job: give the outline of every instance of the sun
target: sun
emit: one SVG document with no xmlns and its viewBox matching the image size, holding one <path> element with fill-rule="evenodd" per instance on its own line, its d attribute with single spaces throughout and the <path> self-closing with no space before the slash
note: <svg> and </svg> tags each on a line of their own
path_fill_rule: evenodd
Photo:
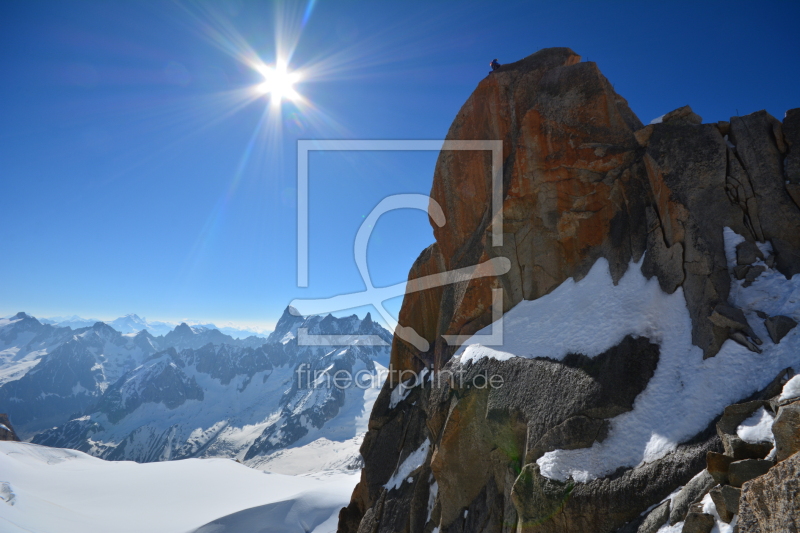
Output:
<svg viewBox="0 0 800 533">
<path fill-rule="evenodd" d="M 301 76 L 299 72 L 295 71 L 290 71 L 287 64 L 283 62 L 279 62 L 272 66 L 259 66 L 258 70 L 264 78 L 263 82 L 257 86 L 257 91 L 262 94 L 270 96 L 272 104 L 276 105 L 280 104 L 283 100 L 296 101 L 301 97 L 295 88 L 295 84 L 301 80 Z"/>
</svg>

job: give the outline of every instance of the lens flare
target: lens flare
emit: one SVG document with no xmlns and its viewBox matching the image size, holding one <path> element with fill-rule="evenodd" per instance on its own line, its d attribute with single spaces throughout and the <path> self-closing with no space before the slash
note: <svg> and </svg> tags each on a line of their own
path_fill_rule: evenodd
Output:
<svg viewBox="0 0 800 533">
<path fill-rule="evenodd" d="M 264 95 L 270 95 L 272 105 L 279 105 L 284 99 L 296 102 L 300 97 L 295 88 L 295 84 L 301 80 L 301 74 L 296 71 L 290 71 L 285 62 L 279 61 L 274 66 L 260 65 L 256 68 L 264 78 L 264 81 L 256 87 L 257 92 Z"/>
</svg>

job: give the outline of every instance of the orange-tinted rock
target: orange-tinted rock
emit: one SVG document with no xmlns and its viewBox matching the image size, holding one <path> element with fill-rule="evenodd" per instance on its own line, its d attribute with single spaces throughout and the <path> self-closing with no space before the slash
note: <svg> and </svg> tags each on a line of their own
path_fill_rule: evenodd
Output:
<svg viewBox="0 0 800 533">
<path fill-rule="evenodd" d="M 402 326 L 413 328 L 415 332 L 432 345 L 437 338 L 437 327 L 443 288 L 439 286 L 416 292 L 410 292 L 405 295 L 399 316 L 399 322 Z M 426 366 L 426 358 L 412 345 L 395 335 L 392 348 L 392 367 L 398 371 L 407 370 L 419 371 Z M 434 243 L 423 251 L 413 265 L 408 277 L 409 281 L 443 272 L 445 268 L 438 244 Z"/>
<path fill-rule="evenodd" d="M 731 228 L 749 243 L 771 239 L 777 254 L 767 256 L 787 275 L 800 264 L 797 215 L 779 171 L 784 154 L 788 172 L 796 166 L 800 114 L 790 114 L 782 127 L 762 112 L 723 124 L 702 124 L 687 106 L 664 122 L 644 127 L 593 63 L 583 63 L 569 48 L 545 49 L 519 62 L 505 65 L 480 82 L 453 122 L 447 140 L 502 140 L 502 211 L 492 213 L 492 163 L 490 151 L 442 151 L 437 162 L 431 196 L 442 209 L 446 224 L 433 226 L 436 243 L 424 251 L 411 269 L 409 288 L 415 280 L 504 258 L 511 268 L 487 277 L 461 276 L 456 283 L 405 294 L 399 324 L 414 329 L 429 347 L 424 350 L 396 336 L 391 355 L 395 370 L 417 370 L 425 366 L 464 371 L 469 376 L 501 375 L 505 386 L 492 390 L 426 382 L 393 408 L 389 383 L 377 397 L 361 452 L 366 463 L 362 480 L 338 526 L 341 533 L 440 530 L 486 531 L 491 523 L 508 530 L 545 532 L 586 531 L 609 533 L 638 519 L 641 513 L 687 482 L 707 464 L 710 475 L 724 482 L 733 458 L 720 454 L 723 445 L 715 434 L 704 432 L 661 459 L 602 479 L 561 487 L 540 477 L 534 462 L 551 439 L 566 448 L 580 448 L 598 440 L 595 428 L 632 406 L 636 393 L 622 401 L 599 405 L 593 386 L 610 391 L 607 401 L 635 382 L 642 391 L 655 370 L 657 347 L 645 338 L 625 341 L 610 351 L 631 356 L 623 365 L 608 365 L 609 376 L 601 377 L 569 365 L 588 358 L 577 353 L 560 362 L 514 358 L 504 362 L 486 358 L 465 366 L 449 361 L 456 347 L 447 343 L 444 336 L 470 335 L 492 322 L 493 288 L 502 291 L 502 310 L 549 293 L 570 277 L 579 281 L 599 258 L 606 258 L 615 283 L 646 252 L 641 271 L 669 294 L 681 288 L 691 318 L 693 342 L 712 357 L 726 339 L 738 334 L 741 343 L 757 342 L 745 318 L 733 325 L 717 316 L 728 300 L 730 281 L 722 229 Z M 384 488 L 395 467 L 429 439 L 431 452 L 418 472 L 399 489 Z M 645 360 L 652 361 L 652 370 L 630 371 Z M 800 185 L 800 174 L 790 173 L 789 185 Z M 736 148 L 722 137 L 730 132 Z M 502 243 L 493 242 L 496 232 L 502 233 Z"/>
<path fill-rule="evenodd" d="M 434 353 L 421 354 L 405 343 L 394 345 L 392 364 L 397 368 L 406 368 L 414 358 L 441 365 L 448 360 L 454 348 L 443 341 L 442 335 L 469 335 L 492 322 L 492 288 L 502 287 L 504 311 L 524 299 L 535 299 L 551 291 L 569 277 L 582 277 L 599 256 L 609 259 L 615 280 L 622 276 L 631 258 L 638 259 L 645 248 L 644 206 L 647 200 L 643 165 L 637 163 L 638 144 L 633 132 L 643 126 L 593 63 L 584 63 L 568 48 L 543 50 L 521 61 L 503 67 L 483 80 L 461 109 L 447 135 L 447 140 L 502 140 L 504 197 L 502 211 L 503 247 L 494 247 L 491 236 L 492 220 L 491 151 L 442 151 L 437 163 L 431 195 L 443 209 L 447 224 L 433 227 L 443 266 L 449 270 L 471 266 L 499 256 L 511 259 L 511 271 L 499 278 L 488 277 L 467 280 L 442 288 L 437 317 L 424 323 L 419 310 L 436 308 L 434 290 L 427 296 L 406 295 L 399 324 L 421 328 L 420 335 L 435 343 Z M 430 253 L 427 249 L 411 271 L 415 277 Z"/>
</svg>

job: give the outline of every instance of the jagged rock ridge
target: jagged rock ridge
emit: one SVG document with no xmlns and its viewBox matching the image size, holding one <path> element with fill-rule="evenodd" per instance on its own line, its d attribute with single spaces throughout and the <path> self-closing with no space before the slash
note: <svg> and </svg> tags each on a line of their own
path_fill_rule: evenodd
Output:
<svg viewBox="0 0 800 533">
<path fill-rule="evenodd" d="M 151 354 L 141 363 L 107 386 L 103 393 L 71 419 L 34 436 L 33 442 L 49 446 L 74 448 L 105 459 L 147 462 L 196 457 L 234 457 L 249 463 L 259 463 L 267 454 L 322 437 L 339 441 L 360 437 L 363 432 L 358 423 L 371 389 L 379 385 L 379 370 L 388 364 L 390 334 L 370 317 L 296 316 L 286 310 L 277 325 L 274 334 L 257 348 L 208 343 L 198 348 L 168 349 Z M 385 346 L 307 346 L 299 344 L 295 334 L 299 327 L 307 328 L 310 334 L 327 335 L 363 333 L 382 337 Z M 356 386 L 334 387 L 329 377 L 341 371 L 367 382 Z M 191 344 L 185 337 L 193 335 L 190 327 L 174 330 L 185 344 Z"/>
</svg>

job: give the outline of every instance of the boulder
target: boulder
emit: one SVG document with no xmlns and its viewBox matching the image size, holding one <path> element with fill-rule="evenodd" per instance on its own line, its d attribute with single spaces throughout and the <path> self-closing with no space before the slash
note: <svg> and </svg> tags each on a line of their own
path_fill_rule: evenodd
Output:
<svg viewBox="0 0 800 533">
<path fill-rule="evenodd" d="M 670 112 L 663 116 L 661 122 L 664 123 L 677 124 L 698 125 L 702 123 L 702 117 L 693 112 L 690 106 L 687 105 Z"/>
<path fill-rule="evenodd" d="M 744 241 L 736 246 L 737 265 L 750 265 L 754 263 L 759 259 L 764 260 L 764 255 L 755 243 L 750 241 Z"/>
<path fill-rule="evenodd" d="M 761 353 L 761 351 L 756 345 L 762 344 L 762 342 L 749 325 L 742 310 L 725 303 L 720 303 L 714 309 L 712 313 L 709 317 L 710 322 L 722 331 L 726 331 L 729 338 L 746 347 L 750 350 L 757 353 Z"/>
<path fill-rule="evenodd" d="M 723 303 L 717 305 L 709 318 L 710 321 L 721 328 L 726 328 L 731 331 L 740 331 L 754 340 L 758 344 L 762 343 L 750 326 L 742 310 L 728 304 Z"/>
<path fill-rule="evenodd" d="M 744 277 L 745 281 L 743 284 L 743 287 L 747 287 L 751 285 L 760 275 L 766 271 L 766 267 L 759 265 L 755 265 L 751 266 L 748 266 Z"/>
<path fill-rule="evenodd" d="M 684 520 L 689 510 L 690 506 L 703 498 L 708 492 L 717 483 L 708 470 L 703 470 L 685 485 L 679 492 L 672 501 L 672 505 L 669 520 L 670 525 L 673 525 Z"/>
<path fill-rule="evenodd" d="M 779 463 L 764 475 L 748 482 L 743 485 L 739 502 L 738 532 L 743 533 L 794 532 L 800 531 L 800 471 L 800 454 L 796 454 Z"/>
<path fill-rule="evenodd" d="M 734 277 L 739 280 L 746 280 L 742 287 L 749 287 L 760 275 L 766 271 L 766 267 L 761 265 L 738 265 L 733 269 Z"/>
<path fill-rule="evenodd" d="M 710 533 L 716 523 L 714 517 L 708 514 L 701 512 L 690 512 L 686 517 L 682 530 L 682 533 Z"/>
<path fill-rule="evenodd" d="M 717 484 L 727 484 L 730 464 L 733 462 L 733 458 L 723 454 L 711 451 L 709 451 L 706 456 L 707 466 L 707 470 Z"/>
<path fill-rule="evenodd" d="M 722 521 L 729 523 L 738 512 L 739 500 L 741 493 L 741 489 L 726 485 L 714 487 L 709 493 L 719 516 Z"/>
<path fill-rule="evenodd" d="M 723 444 L 726 455 L 736 461 L 746 459 L 763 459 L 771 451 L 772 443 L 759 443 L 755 444 L 746 442 L 739 438 L 737 431 L 738 426 L 762 407 L 768 407 L 768 403 L 763 401 L 752 401 L 744 403 L 734 404 L 726 407 L 721 418 L 716 425 L 717 432 Z"/>
<path fill-rule="evenodd" d="M 800 401 L 796 401 L 779 407 L 778 413 L 773 423 L 772 431 L 775 438 L 776 458 L 779 462 L 784 460 L 800 451 Z"/>
<path fill-rule="evenodd" d="M 670 515 L 670 501 L 666 500 L 650 512 L 636 531 L 636 533 L 656 533 L 661 527 L 667 523 Z"/>
<path fill-rule="evenodd" d="M 745 482 L 765 474 L 775 464 L 771 461 L 762 459 L 744 459 L 746 460 L 734 461 L 729 466 L 728 473 L 729 483 L 734 487 L 741 487 Z"/>
<path fill-rule="evenodd" d="M 797 326 L 797 322 L 790 317 L 780 315 L 770 317 L 765 320 L 765 325 L 770 337 L 775 344 L 779 343 L 787 333 Z"/>
<path fill-rule="evenodd" d="M 751 267 L 750 265 L 736 265 L 733 270 L 734 277 L 739 280 L 742 280 L 746 278 L 747 273 Z"/>
</svg>

